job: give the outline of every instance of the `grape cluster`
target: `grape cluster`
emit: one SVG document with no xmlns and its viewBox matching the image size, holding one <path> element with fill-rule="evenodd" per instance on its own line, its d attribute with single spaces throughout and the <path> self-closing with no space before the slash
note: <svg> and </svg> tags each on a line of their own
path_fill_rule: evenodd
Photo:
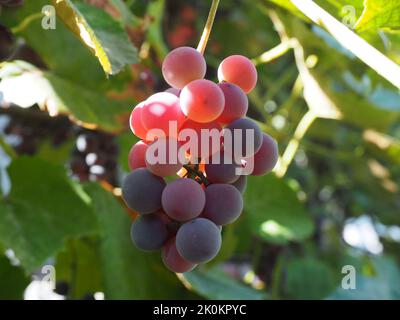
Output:
<svg viewBox="0 0 400 320">
<path fill-rule="evenodd" d="M 179 47 L 168 54 L 162 65 L 162 72 L 165 80 L 172 87 L 165 91 L 154 94 L 133 109 L 130 119 L 131 131 L 142 140 L 132 146 L 128 159 L 131 170 L 123 182 L 122 195 L 128 207 L 139 214 L 131 229 L 132 240 L 139 249 L 150 251 L 162 249 L 162 261 L 171 271 L 180 273 L 192 270 L 196 265 L 208 262 L 216 256 L 221 246 L 221 228 L 239 218 L 243 208 L 242 194 L 246 191 L 247 174 L 262 175 L 272 170 L 278 159 L 277 143 L 268 135 L 262 132 L 256 122 L 245 117 L 248 107 L 247 94 L 256 86 L 257 72 L 251 61 L 244 56 L 232 55 L 223 60 L 218 69 L 218 84 L 205 79 L 206 63 L 203 56 L 191 47 Z M 217 133 L 217 139 L 212 140 L 212 135 L 203 138 L 203 131 Z M 164 161 L 153 162 L 154 155 L 161 157 Z M 190 143 L 194 135 L 196 139 L 196 144 Z M 171 177 L 166 183 L 165 177 Z"/>
<path fill-rule="evenodd" d="M 90 181 L 105 181 L 113 186 L 117 185 L 117 163 L 116 158 L 119 152 L 117 144 L 113 135 L 105 132 L 88 130 L 79 128 L 77 134 L 76 142 L 69 165 L 70 173 L 81 182 Z"/>
</svg>

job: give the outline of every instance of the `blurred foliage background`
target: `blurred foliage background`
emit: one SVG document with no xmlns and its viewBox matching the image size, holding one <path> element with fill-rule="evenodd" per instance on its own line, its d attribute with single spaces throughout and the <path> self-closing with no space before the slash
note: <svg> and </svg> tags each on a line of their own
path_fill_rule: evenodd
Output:
<svg viewBox="0 0 400 320">
<path fill-rule="evenodd" d="M 37 298 L 108 299 L 400 299 L 400 281 L 400 100 L 399 89 L 357 58 L 355 54 L 340 44 L 342 34 L 335 38 L 322 27 L 314 23 L 289 0 L 222 0 L 205 55 L 208 65 L 207 78 L 216 80 L 216 69 L 223 58 L 232 54 L 242 54 L 254 59 L 259 73 L 259 84 L 251 94 L 248 116 L 259 121 L 263 129 L 278 140 L 281 158 L 274 172 L 262 178 L 249 179 L 244 212 L 239 221 L 223 229 L 223 247 L 218 257 L 195 271 L 178 276 L 164 269 L 158 253 L 141 253 L 131 243 L 128 230 L 135 215 L 126 208 L 120 198 L 120 183 L 128 170 L 127 154 L 135 139 L 128 127 L 129 113 L 137 102 L 168 86 L 162 80 L 160 67 L 164 56 L 172 48 L 185 45 L 196 47 L 212 1 L 178 0 L 109 0 L 61 1 L 25 0 L 22 6 L 10 7 L 5 0 L 0 16 L 0 299 Z M 394 62 L 394 67 L 384 71 L 399 79 L 400 47 L 400 3 L 395 0 L 317 0 L 317 4 Z M 56 272 L 55 294 L 38 290 L 43 265 L 54 265 Z M 352 265 L 356 271 L 356 290 L 344 290 L 341 286 L 344 265 Z M 49 28 L 56 12 L 56 29 Z"/>
</svg>

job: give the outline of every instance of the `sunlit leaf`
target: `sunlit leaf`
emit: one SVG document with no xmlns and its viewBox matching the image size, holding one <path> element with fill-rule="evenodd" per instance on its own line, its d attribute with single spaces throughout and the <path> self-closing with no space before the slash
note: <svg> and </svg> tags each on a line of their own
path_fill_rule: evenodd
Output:
<svg viewBox="0 0 400 320">
<path fill-rule="evenodd" d="M 356 29 L 359 31 L 364 31 L 371 28 L 376 29 L 383 28 L 400 29 L 400 4 L 398 0 L 365 0 L 364 3 L 365 3 L 364 10 L 356 25 Z"/>
<path fill-rule="evenodd" d="M 185 279 L 187 280 L 196 292 L 209 299 L 226 300 L 232 299 L 233 300 L 259 300 L 265 298 L 266 294 L 246 286 L 229 277 L 221 270 L 216 267 L 204 271 L 198 269 L 184 274 Z"/>
<path fill-rule="evenodd" d="M 245 212 L 243 213 L 254 234 L 259 236 L 268 241 L 274 243 L 283 244 L 289 241 L 300 241 L 310 236 L 313 231 L 313 225 L 310 217 L 302 203 L 298 200 L 295 192 L 288 186 L 284 180 L 278 178 L 272 174 L 262 177 L 249 177 L 247 189 L 244 195 L 245 203 Z"/>
<path fill-rule="evenodd" d="M 98 229 L 94 213 L 89 204 L 89 199 L 80 191 L 78 186 L 67 178 L 65 168 L 37 158 L 21 157 L 13 161 L 9 168 L 9 172 L 12 184 L 11 192 L 8 197 L 0 202 L 0 240 L 5 247 L 13 249 L 16 255 L 27 272 L 32 272 L 47 259 L 63 248 L 65 238 L 93 233 Z"/>
<path fill-rule="evenodd" d="M 122 28 L 120 24 L 104 11 L 98 8 L 81 3 L 74 4 L 71 0 L 53 0 L 52 2 L 56 9 L 57 14 L 63 21 L 96 56 L 99 60 L 105 72 L 109 74 L 115 74 L 122 70 L 127 65 L 135 63 L 138 61 L 136 50 L 130 42 L 128 36 Z"/>
</svg>

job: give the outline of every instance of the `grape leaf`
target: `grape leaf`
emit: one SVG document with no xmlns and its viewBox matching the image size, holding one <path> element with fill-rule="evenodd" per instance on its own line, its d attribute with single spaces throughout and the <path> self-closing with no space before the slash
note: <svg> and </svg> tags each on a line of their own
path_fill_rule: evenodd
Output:
<svg viewBox="0 0 400 320">
<path fill-rule="evenodd" d="M 0 300 L 6 300 L 23 299 L 23 294 L 25 289 L 29 283 L 29 278 L 26 276 L 21 268 L 17 266 L 12 266 L 8 258 L 4 256 L 0 256 Z"/>
<path fill-rule="evenodd" d="M 295 298 L 302 299 L 320 299 L 325 297 L 335 289 L 334 276 L 333 278 L 332 270 L 324 263 L 314 258 L 302 258 L 290 262 L 287 267 L 286 286 L 288 293 Z"/>
<path fill-rule="evenodd" d="M 302 203 L 298 200 L 295 192 L 284 181 L 271 174 L 263 177 L 253 177 L 249 176 L 248 181 L 247 189 L 244 195 L 245 207 L 244 217 L 255 235 L 257 235 L 270 242 L 280 244 L 284 244 L 290 241 L 297 241 L 305 239 L 313 233 L 313 225 L 311 219 Z"/>
<path fill-rule="evenodd" d="M 68 293 L 68 297 L 75 299 L 82 299 L 87 294 L 91 294 L 103 291 L 102 282 L 101 264 L 98 247 L 98 242 L 96 238 L 92 237 L 86 237 L 78 239 L 71 239 L 67 242 L 66 249 L 60 252 L 57 257 L 55 266 L 57 281 L 64 281 L 68 283 L 70 292 Z"/>
<path fill-rule="evenodd" d="M 21 157 L 14 160 L 9 167 L 9 173 L 12 184 L 11 191 L 7 198 L 0 201 L 0 240 L 5 247 L 13 249 L 16 255 L 27 272 L 32 272 L 53 255 L 63 248 L 65 238 L 93 233 L 97 231 L 96 217 L 88 203 L 88 200 L 75 183 L 68 179 L 64 167 L 33 157 Z"/>
<path fill-rule="evenodd" d="M 115 77 L 110 78 L 108 82 L 99 62 L 79 41 L 65 26 L 61 21 L 56 20 L 56 29 L 43 29 L 40 19 L 30 21 L 29 25 L 18 33 L 32 49 L 36 52 L 47 67 L 60 77 L 68 79 L 85 87 L 96 89 L 98 91 L 104 87 L 111 85 Z M 27 17 L 36 15 L 42 12 L 42 8 L 50 3 L 48 0 L 36 0 L 34 1 L 25 1 L 23 6 L 16 8 L 3 8 L 3 13 L 1 17 L 2 23 L 11 29 L 21 25 Z"/>
<path fill-rule="evenodd" d="M 383 28 L 396 29 L 400 29 L 400 2 L 397 0 L 364 0 L 364 9 L 362 13 L 355 26 L 356 30 L 360 32 L 369 29 L 378 29 Z"/>
<path fill-rule="evenodd" d="M 49 71 L 43 72 L 31 65 L 22 61 L 14 61 L 16 62 L 5 63 L 0 70 L 0 91 L 3 95 L 3 99 L 9 103 L 14 103 L 25 108 L 38 104 L 43 110 L 48 110 L 53 114 L 63 113 L 70 114 L 72 118 L 91 127 L 99 127 L 107 131 L 118 131 L 125 127 L 131 108 L 128 103 L 111 100 L 105 95 L 92 89 L 83 87 L 76 83 L 61 77 Z M 20 87 L 27 88 L 23 95 L 20 94 Z"/>
<path fill-rule="evenodd" d="M 400 283 L 400 270 L 395 261 L 388 256 L 384 256 L 382 257 L 377 257 L 373 258 L 372 263 L 375 275 L 367 275 L 361 274 L 360 270 L 356 269 L 355 289 L 348 290 L 338 287 L 335 292 L 330 295 L 327 299 L 344 300 L 400 300 L 400 289 L 398 284 Z"/>
<path fill-rule="evenodd" d="M 53 0 L 52 2 L 56 9 L 57 14 L 63 21 L 95 55 L 98 59 L 106 73 L 111 74 L 115 74 L 121 71 L 126 66 L 138 62 L 137 51 L 130 42 L 126 33 L 118 22 L 114 20 L 111 16 L 104 11 L 96 7 L 80 3 L 75 4 L 69 0 Z"/>
<path fill-rule="evenodd" d="M 261 300 L 267 296 L 264 292 L 255 290 L 240 283 L 226 275 L 224 272 L 216 267 L 205 270 L 198 269 L 184 274 L 184 277 L 190 284 L 196 292 L 209 299 L 220 300 Z"/>
</svg>

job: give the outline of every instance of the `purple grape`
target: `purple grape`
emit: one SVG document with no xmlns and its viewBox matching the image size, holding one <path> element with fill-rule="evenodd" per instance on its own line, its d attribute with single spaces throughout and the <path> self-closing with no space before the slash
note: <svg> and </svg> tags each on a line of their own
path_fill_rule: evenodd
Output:
<svg viewBox="0 0 400 320">
<path fill-rule="evenodd" d="M 219 228 L 210 220 L 203 218 L 197 218 L 188 222 L 187 222 L 180 227 L 176 236 L 176 244 L 177 250 L 183 259 L 196 264 L 208 262 L 214 258 L 219 252 L 221 245 L 221 233 Z"/>
<path fill-rule="evenodd" d="M 238 180 L 231 184 L 243 195 L 247 187 L 247 175 L 241 175 Z"/>
<path fill-rule="evenodd" d="M 234 121 L 227 126 L 223 131 L 224 141 L 224 147 L 226 151 L 234 155 L 236 159 L 244 157 L 250 157 L 256 153 L 261 147 L 262 141 L 262 132 L 260 128 L 256 122 L 247 118 L 243 118 Z M 248 144 L 247 137 L 247 133 L 251 133 L 253 136 L 254 145 Z M 249 150 L 245 149 L 249 147 Z"/>
<path fill-rule="evenodd" d="M 243 207 L 243 201 L 241 193 L 233 186 L 228 184 L 214 184 L 207 187 L 205 191 L 206 197 L 206 204 L 202 216 L 212 221 L 218 225 L 225 225 L 234 222 L 240 215 L 242 211 Z"/>
<path fill-rule="evenodd" d="M 122 188 L 123 197 L 127 205 L 133 210 L 143 214 L 151 213 L 161 209 L 161 196 L 166 184 L 162 178 L 154 175 L 146 168 L 138 168 L 130 173 L 125 179 Z"/>
<path fill-rule="evenodd" d="M 225 159 L 225 152 L 221 151 L 219 154 L 219 162 L 213 155 L 210 159 L 209 163 L 205 165 L 205 170 L 207 177 L 207 179 L 213 183 L 233 183 L 240 177 L 236 171 L 236 169 L 240 167 L 234 163 L 231 156 Z M 212 163 L 216 161 L 218 163 Z"/>
<path fill-rule="evenodd" d="M 203 209 L 205 204 L 205 195 L 203 190 L 199 184 L 195 180 L 184 178 L 186 179 L 178 179 L 171 182 L 166 186 L 162 194 L 162 206 L 166 214 L 173 219 L 179 221 L 187 221 L 196 217 L 199 216 Z"/>
<path fill-rule="evenodd" d="M 194 269 L 197 265 L 183 259 L 178 252 L 176 248 L 176 240 L 174 236 L 173 238 L 169 239 L 162 249 L 162 259 L 166 267 L 170 270 L 177 273 L 181 273 L 190 271 Z"/>
<path fill-rule="evenodd" d="M 271 137 L 267 134 L 263 134 L 262 146 L 259 151 L 255 154 L 253 158 L 254 164 L 254 168 L 251 174 L 257 176 L 261 176 L 271 171 L 275 166 L 278 160 L 279 156 L 279 152 L 277 142 Z"/>
<path fill-rule="evenodd" d="M 164 221 L 160 215 L 156 214 L 146 214 L 148 215 L 139 216 L 136 220 L 132 225 L 131 230 L 131 237 L 133 242 L 136 246 L 138 248 L 145 251 L 151 251 L 161 249 L 168 237 L 168 233 L 167 228 Z"/>
</svg>

